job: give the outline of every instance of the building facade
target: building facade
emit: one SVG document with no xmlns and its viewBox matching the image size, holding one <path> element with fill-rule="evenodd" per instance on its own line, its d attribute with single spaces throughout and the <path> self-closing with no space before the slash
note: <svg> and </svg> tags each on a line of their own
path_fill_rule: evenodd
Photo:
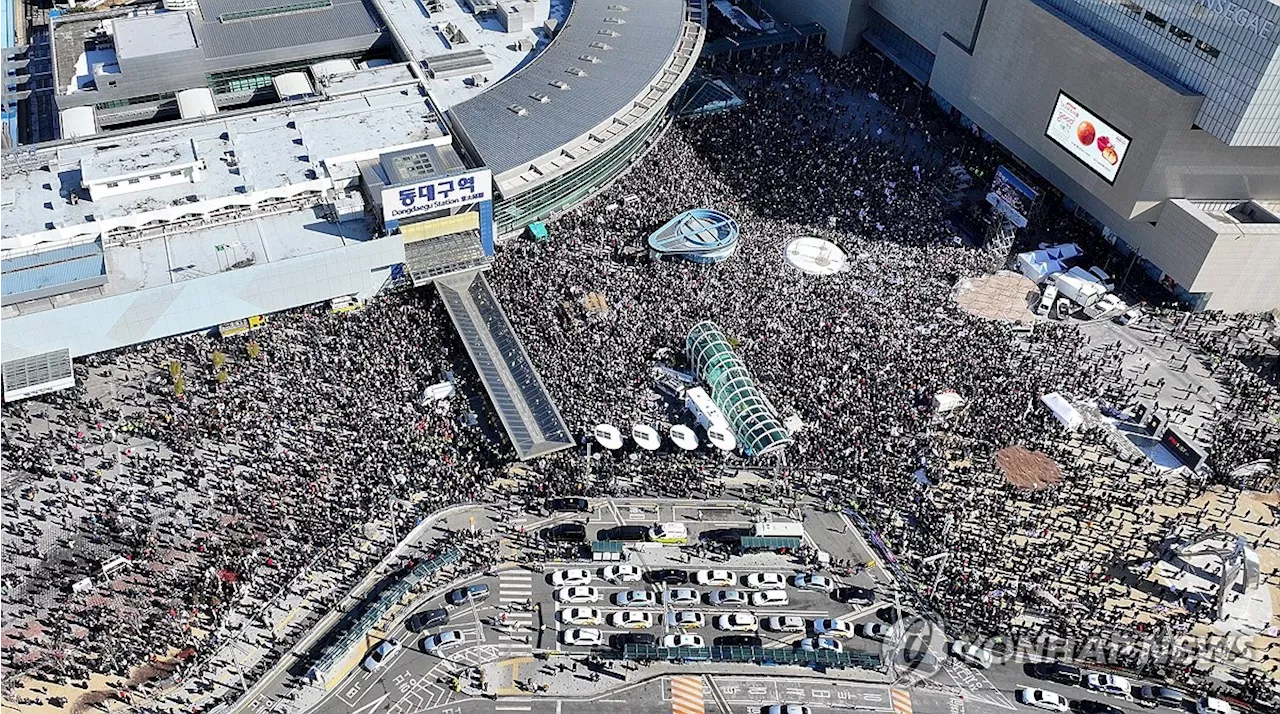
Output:
<svg viewBox="0 0 1280 714">
<path fill-rule="evenodd" d="M 831 47 L 846 52 L 863 38 L 930 88 L 936 101 L 1009 150 L 1115 238 L 1123 251 L 1136 253 L 1175 294 L 1197 308 L 1248 311 L 1280 308 L 1280 137 L 1280 5 L 1272 0 L 993 0 L 847 0 L 866 9 L 862 32 Z"/>
</svg>

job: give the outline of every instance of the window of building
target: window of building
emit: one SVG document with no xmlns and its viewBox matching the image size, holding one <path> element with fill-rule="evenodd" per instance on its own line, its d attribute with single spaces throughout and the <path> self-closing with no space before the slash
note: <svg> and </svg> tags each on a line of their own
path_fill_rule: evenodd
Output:
<svg viewBox="0 0 1280 714">
<path fill-rule="evenodd" d="M 1194 43 L 1196 48 L 1210 57 L 1215 59 L 1219 57 L 1220 53 L 1219 49 L 1201 40 L 1198 40 Z"/>
<path fill-rule="evenodd" d="M 1164 29 L 1168 24 L 1166 20 L 1150 11 L 1146 11 L 1143 16 L 1144 20 L 1151 23 L 1156 26 Z"/>
<path fill-rule="evenodd" d="M 325 9 L 332 6 L 331 0 L 309 0 L 307 1 L 273 6 L 243 11 L 225 13 L 218 15 L 218 22 L 223 23 L 281 15 L 293 14 L 310 10 Z"/>
<path fill-rule="evenodd" d="M 118 187 L 118 182 L 108 182 L 105 184 L 107 188 L 114 188 Z"/>
<path fill-rule="evenodd" d="M 1193 36 L 1188 32 L 1176 26 L 1172 25 L 1169 28 L 1169 33 L 1178 39 L 1184 42 L 1190 42 L 1193 40 Z"/>
<path fill-rule="evenodd" d="M 1120 0 L 1119 4 L 1121 7 L 1135 15 L 1141 15 L 1143 12 L 1143 8 L 1137 3 L 1130 0 Z"/>
<path fill-rule="evenodd" d="M 132 179 L 128 179 L 128 183 L 131 184 L 139 184 L 141 179 L 137 178 L 130 178 Z"/>
</svg>

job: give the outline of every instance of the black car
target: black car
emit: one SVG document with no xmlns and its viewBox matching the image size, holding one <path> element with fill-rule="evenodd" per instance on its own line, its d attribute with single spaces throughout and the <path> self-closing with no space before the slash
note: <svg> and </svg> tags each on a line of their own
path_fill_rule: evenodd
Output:
<svg viewBox="0 0 1280 714">
<path fill-rule="evenodd" d="M 596 540 L 601 541 L 625 541 L 636 542 L 645 541 L 647 537 L 648 528 L 644 526 L 632 525 L 623 525 L 599 530 L 596 535 Z"/>
<path fill-rule="evenodd" d="M 545 539 L 555 542 L 585 542 L 587 535 L 585 525 L 580 523 L 566 523 L 546 528 L 542 532 Z"/>
<path fill-rule="evenodd" d="M 889 624 L 894 624 L 902 617 L 899 609 L 893 606 L 886 606 L 877 610 L 876 617 Z"/>
<path fill-rule="evenodd" d="M 588 501 L 584 498 L 574 497 L 559 498 L 549 499 L 546 505 L 548 510 L 553 511 L 582 512 L 584 513 L 590 511 Z"/>
<path fill-rule="evenodd" d="M 869 589 L 855 586 L 837 587 L 831 594 L 832 599 L 838 602 L 846 604 L 863 605 L 869 605 L 875 602 L 875 592 Z"/>
<path fill-rule="evenodd" d="M 714 646 L 721 647 L 762 647 L 763 643 L 760 637 L 747 635 L 728 635 L 715 638 L 713 642 Z"/>
<path fill-rule="evenodd" d="M 927 669 L 936 670 L 939 666 L 938 660 L 934 654 L 926 649 L 902 649 L 901 654 L 903 663 L 908 667 L 912 669 Z"/>
<path fill-rule="evenodd" d="M 1077 704 L 1077 711 L 1081 714 L 1125 714 L 1121 708 L 1105 703 L 1092 700 L 1080 700 Z"/>
<path fill-rule="evenodd" d="M 459 606 L 469 602 L 481 602 L 487 599 L 490 594 L 490 589 L 488 585 L 482 584 L 475 584 L 469 586 L 458 588 L 449 592 L 446 596 L 446 600 L 450 605 Z"/>
<path fill-rule="evenodd" d="M 627 645 L 650 646 L 656 645 L 657 641 L 656 636 L 650 633 L 637 632 L 635 633 L 622 633 L 611 635 L 610 640 L 611 646 L 615 649 L 622 650 Z"/>
<path fill-rule="evenodd" d="M 646 573 L 645 578 L 648 582 L 654 584 L 683 585 L 689 583 L 689 576 L 687 572 L 683 570 L 670 568 L 653 570 Z"/>
<path fill-rule="evenodd" d="M 745 535 L 750 535 L 750 533 L 742 529 L 730 528 L 723 528 L 721 529 L 711 529 L 704 531 L 699 534 L 699 540 L 710 542 L 731 544 L 739 541 Z"/>
<path fill-rule="evenodd" d="M 1171 688 L 1152 685 L 1143 685 L 1134 691 L 1136 702 L 1140 705 L 1147 707 L 1166 706 L 1176 708 L 1183 708 L 1186 697 L 1184 692 Z"/>
<path fill-rule="evenodd" d="M 424 631 L 430 628 L 440 626 L 448 623 L 449 619 L 448 612 L 444 609 L 436 608 L 420 611 L 414 614 L 408 619 L 406 625 L 409 630 L 416 633 Z"/>
<path fill-rule="evenodd" d="M 1033 669 L 1036 677 L 1063 684 L 1075 686 L 1080 684 L 1082 680 L 1082 672 L 1079 667 L 1059 662 L 1036 664 Z"/>
</svg>

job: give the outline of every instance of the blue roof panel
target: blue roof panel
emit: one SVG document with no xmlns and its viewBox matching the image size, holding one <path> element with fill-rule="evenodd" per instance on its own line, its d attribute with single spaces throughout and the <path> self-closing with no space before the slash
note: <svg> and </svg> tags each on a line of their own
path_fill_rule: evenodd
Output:
<svg viewBox="0 0 1280 714">
<path fill-rule="evenodd" d="M 100 252 L 95 255 L 81 257 L 48 265 L 43 265 L 26 269 L 9 272 L 7 267 L 0 283 L 0 294 L 7 296 L 14 296 L 58 287 L 105 276 L 106 268 L 104 255 Z"/>
</svg>

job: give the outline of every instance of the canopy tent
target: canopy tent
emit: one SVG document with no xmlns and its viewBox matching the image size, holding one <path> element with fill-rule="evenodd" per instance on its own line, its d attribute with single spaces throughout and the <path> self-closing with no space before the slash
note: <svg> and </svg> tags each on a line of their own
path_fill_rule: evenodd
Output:
<svg viewBox="0 0 1280 714">
<path fill-rule="evenodd" d="M 689 427 L 682 425 L 676 425 L 671 428 L 670 437 L 675 444 L 682 449 L 687 450 L 693 450 L 697 448 L 699 443 L 697 436 Z"/>
<path fill-rule="evenodd" d="M 595 440 L 603 447 L 610 450 L 616 450 L 622 448 L 623 444 L 621 433 L 617 428 L 609 424 L 600 424 L 595 427 L 594 432 Z"/>
<path fill-rule="evenodd" d="M 945 390 L 934 394 L 932 404 L 935 411 L 940 413 L 952 410 L 964 405 L 965 401 L 962 397 L 952 390 Z"/>
<path fill-rule="evenodd" d="M 1059 393 L 1051 392 L 1041 396 L 1041 400 L 1051 411 L 1058 420 L 1069 430 L 1075 430 L 1084 424 L 1084 419 L 1080 412 L 1073 406 Z"/>
<path fill-rule="evenodd" d="M 1023 253 L 1017 255 L 1017 263 L 1020 271 L 1026 277 L 1038 283 L 1043 283 L 1050 275 L 1067 271 L 1066 261 L 1082 254 L 1078 246 L 1072 243 L 1068 243 Z"/>
<path fill-rule="evenodd" d="M 643 449 L 651 451 L 657 450 L 661 444 L 660 438 L 656 430 L 647 425 L 640 424 L 632 425 L 632 439 Z"/>
</svg>

